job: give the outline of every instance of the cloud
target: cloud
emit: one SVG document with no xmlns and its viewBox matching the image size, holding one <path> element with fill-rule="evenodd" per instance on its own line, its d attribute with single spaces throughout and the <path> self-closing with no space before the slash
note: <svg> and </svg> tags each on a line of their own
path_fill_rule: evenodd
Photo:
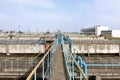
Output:
<svg viewBox="0 0 120 80">
<path fill-rule="evenodd" d="M 74 17 L 70 15 L 67 12 L 67 14 L 63 12 L 57 12 L 53 10 L 51 12 L 51 9 L 55 9 L 52 7 L 56 7 L 55 6 L 54 2 L 50 2 L 50 0 L 38 0 L 40 1 L 36 0 L 5 0 L 4 2 L 3 0 L 4 5 L 12 6 L 13 7 L 8 10 L 10 11 L 6 11 L 5 9 L 5 13 L 2 13 L 7 16 L 4 16 L 4 23 L 2 22 L 0 22 L 0 26 L 5 26 L 6 29 L 10 29 L 10 30 L 13 29 L 17 29 L 17 26 L 20 25 L 21 25 L 21 29 L 25 31 L 27 31 L 29 29 L 32 31 L 36 31 L 36 29 L 39 29 L 41 31 L 45 31 L 49 30 L 51 31 L 55 31 L 59 29 L 61 29 L 65 31 L 69 30 L 68 29 L 67 25 L 69 25 L 73 23 L 74 21 Z M 41 12 L 41 8 L 44 8 L 43 12 L 42 10 Z M 12 4 L 8 4 L 8 3 L 12 3 Z M 3 6 L 2 9 L 4 10 Z M 13 3 L 15 5 L 12 5 Z M 37 8 L 38 11 L 36 11 Z M 11 27 L 11 29 L 9 28 Z M 35 8 L 35 11 L 34 9 Z"/>
<path fill-rule="evenodd" d="M 23 5 L 24 6 L 28 6 L 37 7 L 50 8 L 54 8 L 55 6 L 55 4 L 50 0 L 9 0 L 12 2 L 16 4 Z"/>
<path fill-rule="evenodd" d="M 0 3 L 0 12 L 5 13 L 3 14 L 14 15 L 12 16 L 17 15 L 19 15 L 23 13 L 30 12 L 28 11 L 33 11 L 40 12 L 41 9 L 48 10 L 46 9 L 51 9 L 55 8 L 55 6 L 54 2 L 53 2 L 49 0 L 1 0 Z"/>
<path fill-rule="evenodd" d="M 119 21 L 120 21 L 119 17 L 120 15 L 120 4 L 119 6 L 120 0 L 89 0 L 91 1 L 80 2 L 78 6 L 79 9 L 81 14 L 81 19 L 84 19 L 80 22 L 83 23 L 85 25 L 86 25 L 90 26 L 98 24 L 103 25 L 107 25 L 113 27 L 118 25 L 118 26 L 120 25 Z"/>
</svg>

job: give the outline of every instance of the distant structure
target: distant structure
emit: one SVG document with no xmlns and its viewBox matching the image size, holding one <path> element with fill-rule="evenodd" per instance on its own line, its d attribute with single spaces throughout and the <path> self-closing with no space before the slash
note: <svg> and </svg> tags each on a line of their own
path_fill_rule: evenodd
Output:
<svg viewBox="0 0 120 80">
<path fill-rule="evenodd" d="M 100 36 L 102 31 L 107 31 L 108 29 L 108 27 L 99 25 L 96 26 L 88 28 L 81 29 L 81 33 L 84 34 L 89 35 L 93 35 Z"/>
<path fill-rule="evenodd" d="M 81 29 L 81 33 L 87 35 L 92 35 L 99 36 L 103 36 L 109 38 L 107 37 L 111 38 L 109 37 L 113 38 L 111 37 L 116 38 L 120 38 L 120 30 L 108 30 L 110 29 L 106 26 L 104 26 L 98 25 L 93 27 Z"/>
<path fill-rule="evenodd" d="M 110 30 L 106 31 L 102 31 L 101 34 L 102 36 L 106 36 L 113 37 L 120 38 L 120 30 Z"/>
</svg>

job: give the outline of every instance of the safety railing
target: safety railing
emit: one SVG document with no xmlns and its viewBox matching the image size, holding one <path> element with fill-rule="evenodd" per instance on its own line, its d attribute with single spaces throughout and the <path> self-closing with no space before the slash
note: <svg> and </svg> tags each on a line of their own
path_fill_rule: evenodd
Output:
<svg viewBox="0 0 120 80">
<path fill-rule="evenodd" d="M 64 55 L 65 66 L 67 74 L 67 78 L 70 80 L 72 80 L 72 77 L 74 77 L 71 71 L 71 64 L 69 64 L 70 56 L 69 57 L 68 52 L 64 44 L 64 40 L 62 38 L 61 45 L 62 43 L 62 48 Z M 73 71 L 73 66 L 72 69 Z"/>
<path fill-rule="evenodd" d="M 88 80 L 87 76 L 86 75 L 84 71 L 83 73 L 83 70 L 79 64 L 76 60 L 74 55 L 71 55 L 73 54 L 69 52 L 66 47 L 64 42 L 65 42 L 63 38 L 63 35 L 59 35 L 57 39 L 55 40 L 53 44 L 47 52 L 43 57 L 37 64 L 29 75 L 26 80 L 31 80 L 33 77 L 34 74 L 34 80 L 36 80 L 37 76 L 37 70 L 41 65 L 42 67 L 42 80 L 46 79 L 49 80 L 50 78 L 52 67 L 53 65 L 55 52 L 58 44 L 62 44 L 62 47 L 64 55 L 65 67 L 67 69 L 65 69 L 67 73 L 67 79 L 70 80 L 74 80 L 75 78 L 75 74 L 74 76 L 75 70 L 74 72 L 75 68 L 75 64 L 76 66 L 77 67 L 79 72 L 80 72 L 80 80 L 84 79 L 87 80 Z M 47 63 L 44 62 L 47 60 Z"/>
<path fill-rule="evenodd" d="M 46 79 L 49 80 L 50 79 L 51 69 L 52 69 L 53 59 L 54 58 L 54 54 L 55 54 L 56 48 L 58 44 L 58 39 L 56 39 L 53 44 L 50 48 L 45 54 L 42 58 L 36 65 L 30 74 L 28 75 L 28 77 L 26 78 L 26 80 L 32 80 L 32 78 L 34 78 L 34 80 L 36 80 L 37 79 L 37 70 L 39 67 L 42 66 L 42 80 Z M 45 63 L 45 61 L 48 63 Z M 46 64 L 46 67 L 45 67 Z M 34 77 L 33 77 L 34 74 Z M 47 60 L 47 61 L 46 60 Z M 41 76 L 41 75 L 40 75 Z"/>
<path fill-rule="evenodd" d="M 75 79 L 74 74 L 75 64 L 78 69 L 80 73 L 80 80 L 84 79 L 87 80 L 88 80 L 87 76 L 86 75 L 83 71 L 81 67 L 77 61 L 76 60 L 74 55 L 71 54 L 73 53 L 68 53 L 68 51 L 64 43 L 64 41 L 62 38 L 62 42 L 61 42 L 64 55 L 64 57 L 65 65 L 68 77 L 69 80 L 74 80 Z"/>
</svg>

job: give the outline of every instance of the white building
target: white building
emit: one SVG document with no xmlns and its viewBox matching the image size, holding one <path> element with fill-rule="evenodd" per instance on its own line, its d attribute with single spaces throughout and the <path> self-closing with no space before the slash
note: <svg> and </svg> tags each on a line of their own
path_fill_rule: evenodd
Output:
<svg viewBox="0 0 120 80">
<path fill-rule="evenodd" d="M 96 36 L 100 36 L 102 31 L 108 31 L 110 29 L 108 27 L 104 26 L 97 25 L 99 26 L 95 26 L 95 34 Z"/>
<path fill-rule="evenodd" d="M 81 29 L 81 33 L 89 35 L 93 35 L 100 36 L 102 31 L 104 31 L 108 30 L 108 27 L 99 25 L 96 26 L 88 28 Z"/>
<path fill-rule="evenodd" d="M 120 38 L 120 30 L 108 30 L 110 29 L 106 26 L 104 26 L 98 25 L 93 27 L 81 29 L 82 34 L 90 35 L 103 36 L 111 37 L 116 38 Z"/>
<path fill-rule="evenodd" d="M 120 37 L 120 30 L 112 30 L 112 37 Z"/>
</svg>

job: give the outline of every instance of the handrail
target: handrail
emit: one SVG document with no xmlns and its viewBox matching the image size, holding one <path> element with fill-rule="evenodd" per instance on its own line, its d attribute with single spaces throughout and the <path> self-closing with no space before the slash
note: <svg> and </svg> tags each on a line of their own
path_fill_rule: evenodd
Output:
<svg viewBox="0 0 120 80">
<path fill-rule="evenodd" d="M 32 77 L 35 72 L 40 65 L 43 61 L 45 58 L 49 53 L 52 48 L 52 46 L 48 51 L 38 63 L 36 66 L 29 75 L 26 80 L 31 80 Z"/>
<path fill-rule="evenodd" d="M 37 59 L 41 54 L 42 53 L 38 53 L 38 55 L 37 55 L 31 59 L 33 61 Z"/>
<path fill-rule="evenodd" d="M 39 57 L 40 54 L 41 56 L 41 53 L 39 53 L 39 54 L 31 59 L 32 61 L 33 59 L 33 61 Z M 53 43 L 52 43 L 46 48 L 48 49 Z"/>
<path fill-rule="evenodd" d="M 49 50 L 46 52 L 42 59 L 38 62 L 36 66 L 29 75 L 26 79 L 27 80 L 31 80 L 32 77 L 35 72 L 44 60 L 49 53 L 53 47 L 54 45 L 53 44 L 55 43 L 53 43 Z M 55 42 L 55 41 L 54 40 L 54 42 Z"/>
<path fill-rule="evenodd" d="M 82 76 L 86 79 L 84 80 L 88 80 L 87 76 L 86 76 L 81 68 L 74 57 L 73 56 L 71 52 L 69 52 L 71 56 L 73 59 L 72 59 L 75 63 L 75 64 L 79 70 L 82 74 Z"/>
<path fill-rule="evenodd" d="M 75 64 L 80 72 L 82 73 L 82 76 L 86 79 L 84 80 L 88 80 L 87 76 L 85 75 L 83 71 L 80 67 L 79 65 L 73 56 L 71 52 L 70 55 L 72 56 L 73 60 L 75 63 Z"/>
<path fill-rule="evenodd" d="M 56 47 L 58 44 L 62 44 L 62 48 L 63 50 L 65 63 L 67 71 L 67 75 L 69 80 L 73 80 L 71 79 L 74 78 L 74 73 L 72 74 L 71 70 L 72 72 L 73 69 L 73 73 L 74 71 L 74 62 L 77 67 L 80 73 L 82 73 L 83 78 L 86 80 L 88 80 L 87 76 L 86 76 L 81 68 L 77 62 L 71 52 L 69 56 L 68 52 L 69 53 L 64 43 L 63 36 L 61 36 L 57 38 L 54 42 L 50 48 L 45 54 L 42 58 L 37 64 L 29 75 L 26 79 L 27 80 L 31 80 L 32 77 L 40 65 L 41 65 L 43 62 L 43 66 L 45 66 L 44 65 L 43 61 L 44 63 L 44 61 L 48 54 L 48 59 L 49 57 L 49 53 L 50 55 L 50 64 L 48 66 L 50 67 L 46 69 L 48 70 L 46 71 L 50 70 L 50 73 L 48 75 L 48 80 L 50 77 L 52 66 L 54 60 L 53 57 L 54 59 L 54 55 L 56 48 Z M 71 69 L 70 71 L 69 58 L 73 61 L 72 64 L 73 67 L 72 68 L 72 70 Z M 44 71 L 43 72 L 43 80 L 44 78 Z M 43 67 L 43 71 L 44 69 L 44 67 Z M 46 73 L 45 74 L 46 76 Z"/>
<path fill-rule="evenodd" d="M 73 56 L 71 52 L 70 55 L 72 57 L 73 61 L 74 61 L 76 66 L 76 65 L 79 71 L 82 73 L 82 75 L 85 78 L 85 80 L 88 80 L 87 76 L 84 74 L 83 70 L 80 68 L 79 64 L 77 62 Z M 68 53 L 64 43 L 64 40 L 62 39 L 62 42 L 61 43 L 62 43 L 63 51 L 64 53 L 65 62 L 67 63 L 66 61 L 68 61 L 66 59 L 65 56 L 67 56 L 68 57 Z M 66 66 L 67 69 L 68 77 L 70 77 L 69 70 L 68 67 Z M 67 64 L 66 65 L 67 65 Z"/>
<path fill-rule="evenodd" d="M 62 45 L 62 49 L 64 54 L 65 66 L 67 74 L 69 80 L 71 80 L 71 75 L 69 70 L 70 70 L 68 65 L 68 61 L 67 63 L 68 59 L 67 61 L 68 57 L 67 50 L 65 46 L 64 47 L 64 43 L 63 38 L 61 42 Z"/>
</svg>

